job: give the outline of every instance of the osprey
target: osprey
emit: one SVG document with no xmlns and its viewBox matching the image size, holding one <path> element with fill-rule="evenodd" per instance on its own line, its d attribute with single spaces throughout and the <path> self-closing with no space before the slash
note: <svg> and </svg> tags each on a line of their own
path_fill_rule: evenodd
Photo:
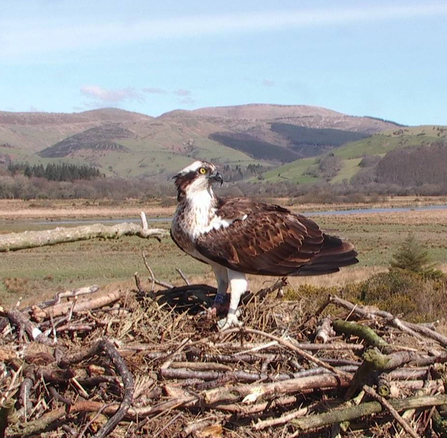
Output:
<svg viewBox="0 0 447 438">
<path fill-rule="evenodd" d="M 235 325 L 240 325 L 236 313 L 241 296 L 247 289 L 246 274 L 277 276 L 306 276 L 327 274 L 337 272 L 339 268 L 357 263 L 357 254 L 352 244 L 322 232 L 316 223 L 302 215 L 294 213 L 280 206 L 256 202 L 241 198 L 223 199 L 216 196 L 212 187 L 214 183 L 222 184 L 223 179 L 213 164 L 197 160 L 174 176 L 178 194 L 178 205 L 171 225 L 171 236 L 180 249 L 198 260 L 210 264 L 217 279 L 217 295 L 209 314 L 215 315 L 225 301 L 228 286 L 232 287 L 229 310 L 221 328 L 225 329 Z"/>
</svg>

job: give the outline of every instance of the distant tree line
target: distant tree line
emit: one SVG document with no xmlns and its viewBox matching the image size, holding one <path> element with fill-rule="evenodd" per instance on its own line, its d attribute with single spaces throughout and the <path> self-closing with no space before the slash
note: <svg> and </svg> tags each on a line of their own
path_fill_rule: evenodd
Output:
<svg viewBox="0 0 447 438">
<path fill-rule="evenodd" d="M 100 178 L 104 176 L 97 168 L 85 165 L 78 165 L 62 163 L 47 164 L 45 167 L 41 164 L 37 165 L 30 165 L 27 163 L 11 163 L 8 167 L 9 171 L 13 176 L 20 173 L 29 178 L 33 177 L 44 178 L 50 181 L 63 181 L 90 180 Z"/>
<path fill-rule="evenodd" d="M 443 173 L 447 167 L 444 155 L 447 149 L 435 147 L 429 150 L 413 148 L 414 157 L 409 161 L 390 154 L 390 172 L 395 175 L 391 181 L 383 181 L 378 175 L 378 166 L 383 158 L 376 156 L 367 156 L 360 162 L 360 172 L 350 180 L 344 180 L 335 184 L 327 181 L 339 170 L 340 163 L 337 156 L 329 154 L 318 161 L 315 171 L 324 181 L 313 184 L 300 184 L 286 180 L 274 183 L 263 180 L 263 172 L 270 169 L 260 165 L 238 166 L 224 165 L 222 171 L 226 183 L 221 187 L 215 187 L 220 196 L 241 196 L 263 200 L 270 198 L 286 197 L 288 204 L 309 203 L 377 202 L 382 196 L 405 195 L 430 196 L 447 195 L 447 174 Z M 62 180 L 55 176 L 48 178 L 43 175 L 47 167 L 63 169 L 71 166 L 57 165 L 41 166 L 37 173 L 25 172 L 27 165 L 21 165 L 0 166 L 0 199 L 60 199 L 80 198 L 98 200 L 106 198 L 117 201 L 128 198 L 143 200 L 150 199 L 161 199 L 164 205 L 175 204 L 175 188 L 169 175 L 143 178 L 81 178 Z M 406 178 L 407 174 L 427 176 L 423 178 L 416 178 L 417 184 Z M 434 180 L 430 179 L 433 174 L 440 175 L 440 179 Z M 422 167 L 426 170 L 421 171 L 422 162 L 427 164 Z M 99 170 L 95 169 L 94 175 L 98 175 Z M 28 165 L 29 170 L 35 167 Z M 84 166 L 74 166 L 80 168 Z"/>
</svg>

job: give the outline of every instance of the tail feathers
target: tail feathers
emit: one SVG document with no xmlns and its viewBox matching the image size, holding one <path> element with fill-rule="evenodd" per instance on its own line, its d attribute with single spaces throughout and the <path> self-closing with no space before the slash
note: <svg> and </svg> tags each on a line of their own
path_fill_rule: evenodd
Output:
<svg viewBox="0 0 447 438">
<path fill-rule="evenodd" d="M 358 263 L 357 255 L 358 255 L 351 243 L 343 241 L 337 237 L 324 235 L 324 243 L 322 248 L 318 255 L 307 265 L 302 267 L 299 271 L 291 275 L 300 276 L 323 275 L 338 272 L 339 268 L 352 265 Z"/>
</svg>

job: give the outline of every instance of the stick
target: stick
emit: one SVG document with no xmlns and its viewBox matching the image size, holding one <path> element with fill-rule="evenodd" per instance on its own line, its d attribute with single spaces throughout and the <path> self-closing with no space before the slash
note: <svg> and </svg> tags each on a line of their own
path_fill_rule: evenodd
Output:
<svg viewBox="0 0 447 438">
<path fill-rule="evenodd" d="M 372 388 L 364 384 L 363 390 L 382 404 L 390 413 L 393 417 L 402 427 L 408 434 L 414 438 L 420 438 L 419 436 L 408 424 L 399 414 L 393 406 L 386 399 L 381 396 Z"/>
<path fill-rule="evenodd" d="M 243 403 L 252 404 L 261 396 L 265 397 L 273 395 L 284 394 L 291 394 L 305 390 L 327 388 L 336 388 L 349 386 L 350 381 L 349 377 L 333 375 L 334 374 L 324 374 L 317 376 L 305 377 L 281 381 L 262 384 L 263 383 L 256 383 L 248 385 L 239 385 L 232 387 L 222 387 L 202 392 L 202 396 L 206 404 L 212 405 L 227 401 L 236 402 L 243 398 Z"/>
<path fill-rule="evenodd" d="M 334 410 L 321 414 L 309 416 L 305 418 L 292 420 L 291 423 L 299 430 L 291 436 L 299 436 L 304 431 L 315 429 L 319 429 L 334 423 L 341 423 L 347 421 L 351 421 L 361 417 L 367 416 L 383 412 L 384 408 L 378 401 L 371 401 L 355 406 L 343 409 Z M 418 408 L 426 408 L 434 406 L 439 406 L 447 403 L 447 395 L 438 395 L 434 396 L 410 397 L 405 399 L 389 400 L 389 403 L 397 412 L 409 409 Z"/>
<path fill-rule="evenodd" d="M 362 339 L 369 345 L 373 347 L 386 348 L 390 348 L 389 344 L 376 334 L 374 330 L 367 326 L 358 323 L 346 321 L 338 319 L 338 320 L 333 321 L 332 326 L 336 332 L 351 336 L 356 336 Z"/>
<path fill-rule="evenodd" d="M 280 416 L 280 417 L 267 420 L 260 421 L 253 426 L 253 429 L 257 430 L 261 430 L 269 427 L 276 426 L 288 423 L 289 421 L 298 417 L 303 417 L 308 413 L 309 409 L 305 407 L 292 412 L 285 415 Z"/>
<path fill-rule="evenodd" d="M 118 289 L 118 290 L 113 291 L 88 300 L 78 302 L 73 305 L 73 302 L 68 302 L 59 304 L 49 308 L 42 310 L 40 316 L 46 319 L 49 319 L 51 314 L 54 318 L 55 317 L 69 313 L 72 308 L 72 313 L 78 313 L 82 311 L 95 309 L 100 308 L 107 305 L 112 303 L 120 299 L 122 295 L 122 291 Z"/>
<path fill-rule="evenodd" d="M 401 320 L 390 313 L 385 311 L 377 310 L 368 310 L 363 306 L 353 304 L 336 296 L 330 295 L 330 301 L 343 307 L 363 318 L 375 320 L 378 317 L 384 318 L 388 324 L 392 325 L 397 328 L 403 331 L 408 333 L 418 339 L 425 342 L 427 340 L 408 325 L 410 324 Z M 447 339 L 445 337 L 446 343 L 444 346 L 447 346 Z"/>
<path fill-rule="evenodd" d="M 166 282 L 160 281 L 156 279 L 152 270 L 150 266 L 147 261 L 146 255 L 143 251 L 142 255 L 143 261 L 150 275 L 150 278 L 153 284 L 151 290 L 155 289 L 154 288 L 154 284 L 170 289 L 174 287 L 172 284 Z"/>
<path fill-rule="evenodd" d="M 353 377 L 349 374 L 344 372 L 337 369 L 317 358 L 308 353 L 302 349 L 296 346 L 291 342 L 279 337 L 259 330 L 247 328 L 241 328 L 237 329 L 230 329 L 221 333 L 223 335 L 230 332 L 230 330 L 237 330 L 242 333 L 248 333 L 260 335 L 274 340 L 290 349 L 309 361 L 315 363 L 320 366 L 327 369 L 340 376 L 351 379 L 349 378 Z"/>
<path fill-rule="evenodd" d="M 133 399 L 134 387 L 134 383 L 132 374 L 129 371 L 124 361 L 114 346 L 108 339 L 104 338 L 96 343 L 90 350 L 73 355 L 59 361 L 59 366 L 66 368 L 67 367 L 94 355 L 100 354 L 103 351 L 109 356 L 115 366 L 123 381 L 124 389 L 124 396 L 119 408 L 113 416 L 98 432 L 93 438 L 102 438 L 108 435 L 116 426 L 126 414 L 130 407 Z"/>
<path fill-rule="evenodd" d="M 345 396 L 346 400 L 351 398 L 355 392 L 364 382 L 366 380 L 370 379 L 375 376 L 378 372 L 382 372 L 386 370 L 391 370 L 411 361 L 414 357 L 413 353 L 404 351 L 393 353 L 389 355 L 384 355 L 377 349 L 370 349 L 363 354 L 363 362 L 358 369 L 353 378 L 350 386 Z"/>
<path fill-rule="evenodd" d="M 315 342 L 318 343 L 323 343 L 323 344 L 327 343 L 330 338 L 331 337 L 335 335 L 334 329 L 332 327 L 332 323 L 331 319 L 329 317 L 325 318 L 318 322 L 317 329 L 315 336 Z"/>
<path fill-rule="evenodd" d="M 129 371 L 125 363 L 112 343 L 108 339 L 104 339 L 98 342 L 98 349 L 103 350 L 111 359 L 122 379 L 124 387 L 124 395 L 119 408 L 117 411 L 108 421 L 94 436 L 94 438 L 103 438 L 109 435 L 116 426 L 126 414 L 132 404 L 134 389 L 134 382 L 132 374 Z"/>
<path fill-rule="evenodd" d="M 28 317 L 18 310 L 14 309 L 6 312 L 7 316 L 11 323 L 17 326 L 19 330 L 25 330 L 29 337 L 37 342 L 48 345 L 52 344 L 51 340 L 33 323 L 29 319 Z"/>
<path fill-rule="evenodd" d="M 144 230 L 148 230 L 149 228 L 147 219 L 146 215 L 144 211 L 141 211 L 140 214 L 140 216 L 142 224 L 142 229 Z"/>
<path fill-rule="evenodd" d="M 176 268 L 176 270 L 188 286 L 190 285 L 190 283 L 188 279 L 185 275 L 180 268 Z"/>
</svg>

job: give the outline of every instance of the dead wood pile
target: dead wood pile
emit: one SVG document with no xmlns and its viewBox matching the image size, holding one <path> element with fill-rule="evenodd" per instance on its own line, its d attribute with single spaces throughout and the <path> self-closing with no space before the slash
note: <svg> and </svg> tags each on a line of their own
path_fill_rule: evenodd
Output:
<svg viewBox="0 0 447 438">
<path fill-rule="evenodd" d="M 198 313 L 212 303 L 215 289 L 204 284 L 175 287 L 152 278 L 151 285 L 144 288 L 136 275 L 136 291 L 104 290 L 94 287 L 59 294 L 52 300 L 24 309 L 1 309 L 0 317 L 0 437 L 46 436 L 50 437 L 127 436 L 178 437 L 264 437 L 321 436 L 446 436 L 447 401 L 446 386 L 447 339 L 429 325 L 408 323 L 386 312 L 353 304 L 333 295 L 312 315 L 303 314 L 301 301 L 287 301 L 277 296 L 287 282 L 280 280 L 271 287 L 244 297 L 242 308 L 244 327 L 217 332 L 214 321 L 209 321 Z M 163 284 L 165 288 L 155 293 L 154 284 Z"/>
</svg>

